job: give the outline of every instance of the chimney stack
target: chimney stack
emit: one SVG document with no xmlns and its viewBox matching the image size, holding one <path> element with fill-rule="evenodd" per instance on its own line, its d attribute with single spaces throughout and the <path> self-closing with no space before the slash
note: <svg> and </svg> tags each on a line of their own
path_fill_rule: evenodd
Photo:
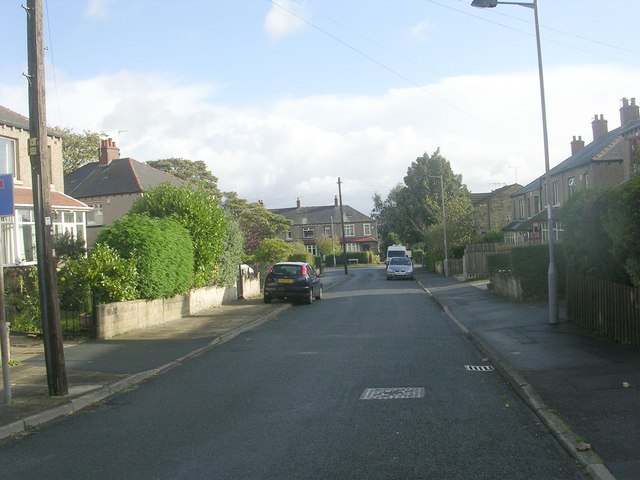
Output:
<svg viewBox="0 0 640 480">
<path fill-rule="evenodd" d="M 592 120 L 593 138 L 594 141 L 607 134 L 608 132 L 608 124 L 607 120 L 605 120 L 602 114 L 598 117 L 596 114 L 593 121 Z"/>
<path fill-rule="evenodd" d="M 585 143 L 579 135 L 577 139 L 576 140 L 576 136 L 573 136 L 573 139 L 571 143 L 571 152 L 572 156 L 579 152 L 580 151 L 585 147 Z"/>
<path fill-rule="evenodd" d="M 638 120 L 640 117 L 639 107 L 636 105 L 635 98 L 631 98 L 630 104 L 628 98 L 622 98 L 622 106 L 620 109 L 621 126 L 624 126 L 633 121 Z"/>
<path fill-rule="evenodd" d="M 338 207 L 339 205 L 338 198 L 337 194 L 335 197 L 334 195 L 334 207 Z"/>
<path fill-rule="evenodd" d="M 105 140 L 101 140 L 100 152 L 99 163 L 101 165 L 108 165 L 112 160 L 120 158 L 120 149 L 116 145 L 112 138 L 109 138 Z"/>
<path fill-rule="evenodd" d="M 301 203 L 300 198 L 297 198 L 296 203 L 296 208 L 299 209 L 301 208 Z"/>
</svg>

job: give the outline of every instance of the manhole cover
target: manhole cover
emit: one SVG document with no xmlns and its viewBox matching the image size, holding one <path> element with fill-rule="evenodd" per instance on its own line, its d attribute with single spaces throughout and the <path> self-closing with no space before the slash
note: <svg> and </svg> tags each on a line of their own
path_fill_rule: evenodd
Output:
<svg viewBox="0 0 640 480">
<path fill-rule="evenodd" d="M 477 372 L 487 372 L 494 371 L 494 367 L 490 365 L 465 365 L 465 369 L 468 371 Z"/>
<path fill-rule="evenodd" d="M 390 387 L 388 388 L 368 388 L 364 390 L 360 398 L 360 399 L 365 400 L 373 399 L 374 400 L 401 399 L 411 399 L 424 397 L 425 393 L 424 387 Z"/>
</svg>

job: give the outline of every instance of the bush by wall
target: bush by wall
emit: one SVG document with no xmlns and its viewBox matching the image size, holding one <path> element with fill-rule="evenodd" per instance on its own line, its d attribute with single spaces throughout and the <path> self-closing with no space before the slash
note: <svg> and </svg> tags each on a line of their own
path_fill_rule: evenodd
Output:
<svg viewBox="0 0 640 480">
<path fill-rule="evenodd" d="M 99 233 L 96 244 L 104 243 L 110 246 L 124 259 L 134 259 L 139 276 L 138 290 L 141 298 L 150 299 L 169 297 L 188 291 L 193 282 L 194 249 L 189 232 L 176 221 L 169 218 L 154 218 L 144 215 L 127 214 Z"/>
<path fill-rule="evenodd" d="M 548 297 L 548 283 L 549 249 L 548 245 L 532 245 L 513 248 L 508 252 L 491 254 L 487 256 L 488 261 L 491 272 L 510 272 L 512 276 L 520 279 L 522 290 L 522 296 L 524 300 Z M 554 260 L 558 282 L 558 294 L 563 297 L 566 286 L 566 261 L 562 244 L 555 243 L 554 248 Z"/>
<path fill-rule="evenodd" d="M 304 262 L 316 266 L 315 261 L 316 256 L 315 258 L 311 253 L 294 253 L 290 255 L 289 256 L 287 260 L 287 261 L 296 262 Z"/>
</svg>

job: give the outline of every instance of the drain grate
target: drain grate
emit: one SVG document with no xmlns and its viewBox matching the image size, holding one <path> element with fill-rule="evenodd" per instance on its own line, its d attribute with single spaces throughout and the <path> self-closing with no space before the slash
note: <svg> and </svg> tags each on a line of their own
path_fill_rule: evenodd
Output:
<svg viewBox="0 0 640 480">
<path fill-rule="evenodd" d="M 376 400 L 399 399 L 412 399 L 424 397 L 425 393 L 424 387 L 390 387 L 388 388 L 369 388 L 365 389 L 360 397 L 361 400 Z"/>
<path fill-rule="evenodd" d="M 465 365 L 465 370 L 475 372 L 487 372 L 494 371 L 494 367 L 490 365 Z"/>
</svg>

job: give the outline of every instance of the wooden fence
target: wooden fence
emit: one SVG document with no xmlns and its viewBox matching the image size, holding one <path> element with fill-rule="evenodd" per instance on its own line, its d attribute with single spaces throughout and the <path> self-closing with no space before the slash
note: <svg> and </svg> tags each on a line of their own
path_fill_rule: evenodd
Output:
<svg viewBox="0 0 640 480">
<path fill-rule="evenodd" d="M 486 258 L 488 254 L 503 251 L 510 250 L 514 246 L 508 244 L 488 243 L 483 244 L 470 244 L 465 247 L 463 271 L 465 280 L 469 279 L 484 278 L 488 278 L 490 272 L 488 270 Z"/>
<path fill-rule="evenodd" d="M 616 341 L 637 346 L 640 346 L 640 289 L 598 279 L 574 272 L 567 272 L 567 319 L 572 322 L 596 334 L 608 337 Z"/>
</svg>

